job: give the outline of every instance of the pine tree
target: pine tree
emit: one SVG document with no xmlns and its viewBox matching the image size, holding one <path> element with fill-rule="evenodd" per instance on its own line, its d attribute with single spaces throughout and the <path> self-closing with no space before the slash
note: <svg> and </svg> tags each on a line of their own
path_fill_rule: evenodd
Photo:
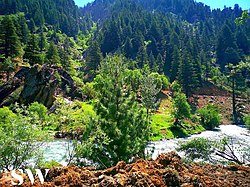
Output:
<svg viewBox="0 0 250 187">
<path fill-rule="evenodd" d="M 39 45 L 38 43 L 41 52 L 45 50 L 47 42 L 47 39 L 43 31 L 43 27 L 41 27 L 41 29 L 39 39 Z"/>
<path fill-rule="evenodd" d="M 157 95 L 160 91 L 162 87 L 162 85 L 158 86 L 156 77 L 154 77 L 151 73 L 150 75 L 149 69 L 146 68 L 146 71 L 144 71 L 144 74 L 140 82 L 141 82 L 140 88 L 141 96 L 141 101 L 147 111 L 147 119 L 149 120 L 150 115 L 152 110 L 155 110 L 159 103 L 157 99 Z M 145 69 L 145 67 L 143 68 Z"/>
<path fill-rule="evenodd" d="M 6 71 L 7 75 L 7 81 L 9 80 L 10 74 L 10 73 L 15 71 L 16 65 L 11 59 L 9 56 L 7 59 L 5 59 L 1 66 L 1 70 Z"/>
<path fill-rule="evenodd" d="M 87 55 L 86 62 L 87 70 L 97 70 L 97 69 L 100 64 L 100 61 L 101 63 L 103 57 L 102 56 L 101 52 L 100 47 L 97 41 L 92 41 L 87 51 Z"/>
<path fill-rule="evenodd" d="M 158 68 L 155 61 L 156 61 L 154 56 L 152 52 L 151 52 L 149 56 L 149 64 L 150 68 L 154 71 L 157 67 Z M 157 70 L 158 70 L 158 69 L 157 68 Z M 157 72 L 157 71 L 156 70 L 156 72 Z"/>
<path fill-rule="evenodd" d="M 27 44 L 29 36 L 29 31 L 28 26 L 26 22 L 26 20 L 24 16 L 20 16 L 19 21 L 21 33 L 20 39 L 22 43 Z"/>
<path fill-rule="evenodd" d="M 20 40 L 16 32 L 16 31 L 13 20 L 12 19 L 10 16 L 4 16 L 4 17 L 0 24 L 0 53 L 3 54 L 4 58 L 6 59 L 9 57 L 14 58 L 23 56 L 22 55 L 22 49 Z"/>
<path fill-rule="evenodd" d="M 53 64 L 58 65 L 60 64 L 60 59 L 57 47 L 54 43 L 55 42 L 51 41 L 47 52 L 46 54 L 46 58 L 45 62 L 49 64 Z"/>
<path fill-rule="evenodd" d="M 101 47 L 103 54 L 109 54 L 110 52 L 114 52 L 120 45 L 121 40 L 120 36 L 121 32 L 116 22 L 112 21 L 111 21 L 108 26 L 108 29 L 104 31 L 104 36 L 103 43 Z"/>
<path fill-rule="evenodd" d="M 179 50 L 175 45 L 174 50 L 172 56 L 172 60 L 170 74 L 170 80 L 172 83 L 175 79 L 176 81 L 178 70 L 178 68 L 180 64 L 181 58 L 179 51 Z"/>
<path fill-rule="evenodd" d="M 62 46 L 62 47 L 59 48 L 59 54 L 61 61 L 62 66 L 66 69 L 66 70 L 70 68 L 70 63 L 72 52 L 70 39 L 67 37 L 64 42 Z"/>
<path fill-rule="evenodd" d="M 130 58 L 132 58 L 132 54 L 133 52 L 132 49 L 133 51 L 133 46 L 130 38 L 127 37 L 124 45 L 124 53 L 125 57 Z"/>
<path fill-rule="evenodd" d="M 159 53 L 157 56 L 156 63 L 159 69 L 158 70 L 159 73 L 163 73 L 164 65 L 164 63 L 162 55 Z"/>
<path fill-rule="evenodd" d="M 187 103 L 187 99 L 186 95 L 180 92 L 175 92 L 173 100 L 173 105 L 174 111 L 173 109 L 173 114 L 175 118 L 175 120 L 174 125 L 178 125 L 184 118 L 190 118 L 191 114 L 191 108 L 188 102 Z"/>
<path fill-rule="evenodd" d="M 123 160 L 128 163 L 132 157 L 137 155 L 139 156 L 143 156 L 146 145 L 149 135 L 149 126 L 147 122 L 145 109 L 137 103 L 135 94 L 130 90 L 130 86 L 125 84 L 125 74 L 126 67 L 123 58 L 116 56 L 114 57 L 109 57 L 100 65 L 100 73 L 95 80 L 95 88 L 98 94 L 98 101 L 96 102 L 95 109 L 99 118 L 98 122 L 90 126 L 90 127 L 83 136 L 83 144 L 84 148 L 82 152 L 83 157 L 87 158 L 95 163 L 99 163 L 101 167 L 109 167 L 115 165 L 118 161 Z"/>
<path fill-rule="evenodd" d="M 36 31 L 36 27 L 35 23 L 33 19 L 31 19 L 29 23 L 29 28 L 32 34 L 33 33 Z"/>
<path fill-rule="evenodd" d="M 189 96 L 191 92 L 193 87 L 194 87 L 193 82 L 194 80 L 192 78 L 193 67 L 191 61 L 191 56 L 186 53 L 188 52 L 184 52 L 183 57 L 182 55 L 182 60 L 180 62 L 178 70 L 178 77 L 177 79 L 184 90 L 186 95 Z"/>
<path fill-rule="evenodd" d="M 27 44 L 25 48 L 24 60 L 25 59 L 27 59 L 30 65 L 38 64 L 42 64 L 43 62 L 42 53 L 41 55 L 40 50 L 38 45 L 38 41 L 35 35 L 36 34 L 31 34 L 29 37 L 28 43 Z"/>
<path fill-rule="evenodd" d="M 222 70 L 224 70 L 226 65 L 230 63 L 237 64 L 240 60 L 238 52 L 238 47 L 236 43 L 236 40 L 231 30 L 228 25 L 224 25 L 220 33 L 218 38 L 216 51 L 217 57 L 217 63 L 221 65 Z"/>
</svg>

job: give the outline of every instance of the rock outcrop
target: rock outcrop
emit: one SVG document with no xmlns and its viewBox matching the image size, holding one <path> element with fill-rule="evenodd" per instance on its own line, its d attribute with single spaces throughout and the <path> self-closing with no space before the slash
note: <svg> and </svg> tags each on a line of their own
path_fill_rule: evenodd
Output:
<svg viewBox="0 0 250 187">
<path fill-rule="evenodd" d="M 20 103 L 28 104 L 37 101 L 49 107 L 52 106 L 54 100 L 54 96 L 59 93 L 63 93 L 65 95 L 69 97 L 73 97 L 76 91 L 76 87 L 74 86 L 74 82 L 70 75 L 60 67 L 43 65 L 43 66 L 36 65 L 30 68 L 23 68 L 14 75 L 13 79 L 12 79 L 2 86 L 0 88 L 0 105 L 2 106 L 8 104 L 8 100 L 14 92 L 18 91 L 20 92 L 14 95 L 18 95 L 17 101 L 20 101 Z M 18 90 L 21 86 L 22 90 Z"/>
</svg>

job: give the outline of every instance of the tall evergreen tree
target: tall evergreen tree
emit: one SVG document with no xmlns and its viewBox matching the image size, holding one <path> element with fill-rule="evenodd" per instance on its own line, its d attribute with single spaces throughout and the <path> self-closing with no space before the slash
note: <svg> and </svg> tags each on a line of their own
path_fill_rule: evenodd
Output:
<svg viewBox="0 0 250 187">
<path fill-rule="evenodd" d="M 49 64 L 53 64 L 58 65 L 60 64 L 60 59 L 57 47 L 54 43 L 55 42 L 51 41 L 47 52 L 46 54 L 46 58 L 45 62 Z"/>
<path fill-rule="evenodd" d="M 216 51 L 217 57 L 217 63 L 221 66 L 222 70 L 224 70 L 226 65 L 230 63 L 237 64 L 240 60 L 238 52 L 238 47 L 236 43 L 236 39 L 234 35 L 228 25 L 225 25 L 223 26 L 218 38 Z"/>
<path fill-rule="evenodd" d="M 98 123 L 89 128 L 83 136 L 84 138 L 83 144 L 84 148 L 82 152 L 85 157 L 91 160 L 95 163 L 99 163 L 103 167 L 109 167 L 116 164 L 118 161 L 122 160 L 129 162 L 134 155 L 143 156 L 146 145 L 149 135 L 149 126 L 147 122 L 145 109 L 138 104 L 136 96 L 131 90 L 130 86 L 125 84 L 125 74 L 126 66 L 123 59 L 120 57 L 116 56 L 114 57 L 109 57 L 100 65 L 100 75 L 97 76 L 95 80 L 95 85 L 98 95 L 98 100 L 95 106 L 95 109 L 99 117 Z M 100 132 L 98 137 L 96 132 Z"/>
<path fill-rule="evenodd" d="M 133 50 L 133 46 L 130 38 L 128 37 L 127 36 L 124 46 L 124 55 L 128 58 L 132 58 L 133 51 L 131 50 Z"/>
<path fill-rule="evenodd" d="M 30 65 L 38 64 L 42 64 L 43 62 L 42 54 L 41 53 L 38 45 L 38 41 L 35 34 L 30 34 L 28 42 L 25 48 L 24 60 L 25 59 L 27 59 Z"/>
<path fill-rule="evenodd" d="M 181 57 L 179 51 L 179 50 L 175 45 L 174 50 L 172 56 L 172 60 L 170 74 L 170 80 L 172 83 L 175 79 L 176 80 L 178 72 L 179 64 L 180 66 Z"/>
<path fill-rule="evenodd" d="M 182 59 L 180 62 L 178 70 L 178 75 L 177 79 L 183 88 L 185 92 L 186 95 L 188 96 L 196 89 L 201 86 L 201 66 L 196 60 L 192 58 L 190 54 L 187 53 L 187 51 L 184 51 L 183 54 Z"/>
<path fill-rule="evenodd" d="M 97 70 L 97 69 L 100 64 L 100 61 L 101 63 L 103 57 L 102 56 L 101 50 L 99 45 L 97 41 L 92 41 L 90 44 L 90 45 L 87 51 L 87 55 L 86 62 L 87 70 Z"/>
<path fill-rule="evenodd" d="M 22 53 L 22 49 L 20 40 L 16 32 L 16 31 L 13 20 L 12 20 L 11 16 L 4 16 L 4 17 L 0 24 L 0 53 L 3 54 L 4 58 L 6 59 L 9 57 L 13 58 L 20 57 L 21 57 Z"/>
<path fill-rule="evenodd" d="M 44 33 L 43 28 L 42 26 L 41 29 L 39 36 L 39 47 L 41 52 L 45 50 L 47 42 L 47 39 Z"/>
<path fill-rule="evenodd" d="M 27 44 L 29 36 L 29 31 L 28 26 L 26 22 L 26 20 L 24 16 L 19 16 L 20 32 L 21 32 L 20 39 L 22 43 Z"/>
</svg>

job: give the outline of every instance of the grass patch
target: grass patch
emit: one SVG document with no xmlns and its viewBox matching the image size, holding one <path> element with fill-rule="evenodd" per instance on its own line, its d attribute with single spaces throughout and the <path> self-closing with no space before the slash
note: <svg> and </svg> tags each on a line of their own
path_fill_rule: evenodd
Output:
<svg viewBox="0 0 250 187">
<path fill-rule="evenodd" d="M 171 113 L 172 109 L 172 104 L 170 100 L 171 99 L 162 99 L 160 106 L 158 110 L 152 117 L 152 124 L 151 122 L 152 132 L 151 141 L 158 141 L 164 139 L 168 139 L 188 136 L 197 133 L 199 133 L 205 130 L 203 126 L 199 124 L 199 121 L 194 117 L 193 121 L 191 120 L 184 120 L 181 125 L 175 126 L 173 126 L 174 120 L 174 118 Z"/>
</svg>

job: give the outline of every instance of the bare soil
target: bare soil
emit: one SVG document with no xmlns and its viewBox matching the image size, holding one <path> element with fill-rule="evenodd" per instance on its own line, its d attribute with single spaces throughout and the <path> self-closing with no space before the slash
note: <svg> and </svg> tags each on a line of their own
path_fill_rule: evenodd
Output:
<svg viewBox="0 0 250 187">
<path fill-rule="evenodd" d="M 241 187 L 249 187 L 250 183 L 250 168 L 246 166 L 232 165 L 227 167 L 219 165 L 209 165 L 211 164 L 201 165 L 196 163 L 192 164 L 186 164 L 182 163 L 181 159 L 175 152 L 170 152 L 159 156 L 156 160 L 138 160 L 132 164 L 127 164 L 122 161 L 120 162 L 114 167 L 103 170 L 97 170 L 93 168 L 81 168 L 74 166 L 56 168 L 49 171 L 46 181 L 42 186 L 38 180 L 37 180 L 33 186 L 36 187 L 92 187 L 167 187 Z M 5 176 L 0 179 L 0 187 L 10 186 L 10 180 L 12 179 Z M 23 183 L 22 187 L 30 187 L 32 186 L 26 178 L 26 183 Z"/>
</svg>

